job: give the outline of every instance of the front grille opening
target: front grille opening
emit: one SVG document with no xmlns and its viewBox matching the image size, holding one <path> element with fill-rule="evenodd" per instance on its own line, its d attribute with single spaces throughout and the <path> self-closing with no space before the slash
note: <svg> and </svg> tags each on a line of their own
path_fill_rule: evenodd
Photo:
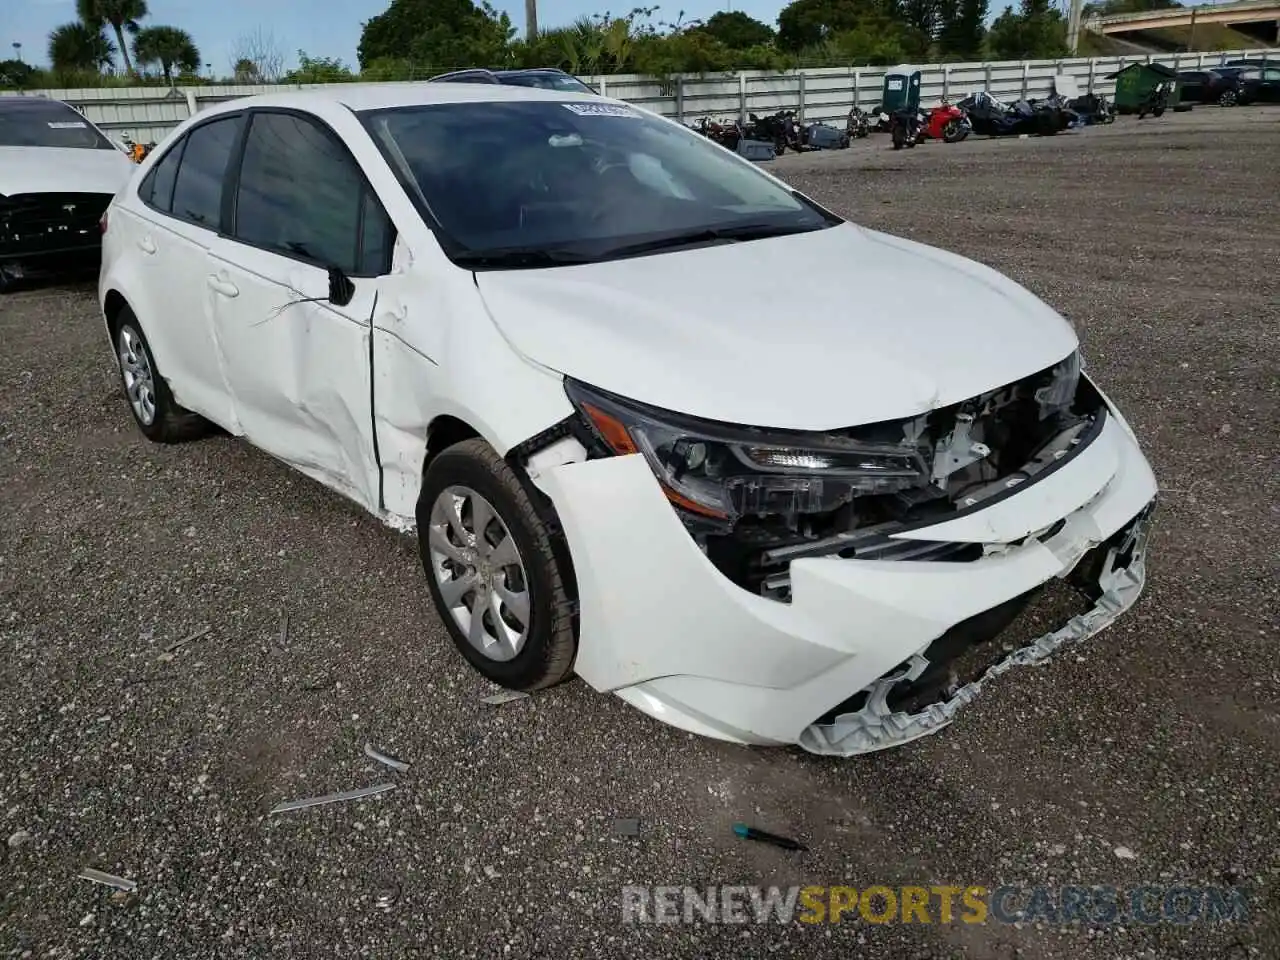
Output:
<svg viewBox="0 0 1280 960">
<path fill-rule="evenodd" d="M 60 192 L 12 195 L 0 201 L 0 255 L 28 256 L 94 246 L 101 243 L 100 220 L 113 198 L 109 194 Z"/>
<path fill-rule="evenodd" d="M 956 625 L 934 641 L 922 655 L 928 666 L 914 679 L 904 677 L 912 663 L 907 660 L 881 675 L 876 684 L 903 675 L 892 687 L 886 699 L 887 710 L 911 715 L 920 713 L 931 705 L 950 699 L 960 688 L 981 678 L 993 666 L 1007 658 L 1012 653 L 1061 628 L 1073 618 L 1088 612 L 1096 604 L 1102 590 L 1098 583 L 1113 549 L 1112 569 L 1123 570 L 1132 562 L 1138 539 L 1133 535 L 1138 526 L 1146 522 L 1154 503 L 1106 541 L 1089 550 L 1065 579 L 1054 579 Z M 817 725 L 830 725 L 839 716 L 860 711 L 869 700 L 870 688 L 858 691 L 816 719 Z"/>
<path fill-rule="evenodd" d="M 789 565 L 794 558 L 826 556 L 848 559 L 930 562 L 972 562 L 984 556 L 982 545 L 894 538 L 894 534 L 916 530 L 989 505 L 1065 463 L 1098 435 L 1106 415 L 1102 398 L 1088 380 L 1080 375 L 1072 390 L 1062 391 L 1062 363 L 1014 383 L 918 418 L 848 429 L 847 436 L 871 442 L 916 443 L 934 476 L 927 486 L 896 493 L 859 497 L 830 512 L 740 517 L 732 526 L 680 511 L 683 522 L 713 564 L 730 580 L 748 591 L 782 602 L 790 602 Z M 962 435 L 989 451 L 985 456 L 957 456 L 955 438 Z M 1058 531 L 1052 530 L 1037 539 L 1046 540 Z"/>
</svg>

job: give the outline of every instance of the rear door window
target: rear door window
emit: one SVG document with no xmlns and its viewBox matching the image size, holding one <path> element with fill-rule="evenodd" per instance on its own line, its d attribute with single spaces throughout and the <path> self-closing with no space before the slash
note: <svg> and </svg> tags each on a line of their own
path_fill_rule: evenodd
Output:
<svg viewBox="0 0 1280 960">
<path fill-rule="evenodd" d="M 229 160 L 235 147 L 240 128 L 241 117 L 237 115 L 212 121 L 196 128 L 188 134 L 174 184 L 171 211 L 176 216 L 213 230 L 219 230 L 224 180 Z"/>
</svg>

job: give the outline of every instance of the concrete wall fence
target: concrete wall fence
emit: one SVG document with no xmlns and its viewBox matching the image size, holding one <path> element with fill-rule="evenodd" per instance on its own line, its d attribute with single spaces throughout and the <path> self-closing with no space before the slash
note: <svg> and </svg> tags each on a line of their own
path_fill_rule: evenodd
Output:
<svg viewBox="0 0 1280 960">
<path fill-rule="evenodd" d="M 806 121 L 841 124 L 854 103 L 866 109 L 880 102 L 885 67 L 808 68 L 781 74 L 756 71 L 698 76 L 688 75 L 662 80 L 635 74 L 583 77 L 604 95 L 621 99 L 676 119 L 691 120 L 701 117 L 723 118 L 795 108 Z M 935 103 L 945 96 L 956 100 L 982 88 L 1004 100 L 1046 96 L 1056 74 L 1074 75 L 1081 90 L 1112 96 L 1115 82 L 1104 78 L 1129 64 L 1154 61 L 1179 70 L 1210 69 L 1235 59 L 1264 58 L 1280 63 L 1280 49 L 1046 60 L 922 65 L 922 104 Z M 175 88 L 137 87 L 49 90 L 7 95 L 43 95 L 70 103 L 110 134 L 142 143 L 158 142 L 182 121 L 204 107 L 253 94 L 323 87 L 319 84 L 284 84 L 276 85 L 209 85 Z"/>
</svg>

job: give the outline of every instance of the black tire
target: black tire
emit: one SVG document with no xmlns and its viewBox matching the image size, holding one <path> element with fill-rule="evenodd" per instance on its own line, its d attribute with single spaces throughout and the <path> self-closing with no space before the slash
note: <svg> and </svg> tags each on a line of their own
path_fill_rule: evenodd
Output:
<svg viewBox="0 0 1280 960">
<path fill-rule="evenodd" d="M 566 574 L 556 554 L 548 526 L 513 469 L 483 439 L 470 439 L 449 447 L 434 458 L 426 471 L 416 510 L 420 555 L 435 608 L 462 656 L 484 677 L 506 688 L 529 691 L 556 685 L 571 676 L 577 645 L 574 609 L 566 583 Z M 491 659 L 472 646 L 445 602 L 433 568 L 430 544 L 430 528 L 433 505 L 444 490 L 453 486 L 465 486 L 486 499 L 514 541 L 524 570 L 529 601 L 529 621 L 523 644 L 513 658 L 506 661 Z"/>
<path fill-rule="evenodd" d="M 1157 118 L 1161 117 L 1166 110 L 1162 107 L 1158 107 L 1153 110 L 1153 116 Z"/>
<path fill-rule="evenodd" d="M 140 431 L 152 442 L 170 444 L 186 442 L 202 437 L 209 432 L 210 423 L 202 417 L 177 404 L 166 380 L 156 365 L 149 343 L 133 311 L 125 305 L 111 323 L 112 337 L 123 393 Z M 136 353 L 140 350 L 150 371 L 154 413 L 149 424 L 135 407 L 130 395 L 124 360 L 126 337 L 130 337 Z"/>
</svg>

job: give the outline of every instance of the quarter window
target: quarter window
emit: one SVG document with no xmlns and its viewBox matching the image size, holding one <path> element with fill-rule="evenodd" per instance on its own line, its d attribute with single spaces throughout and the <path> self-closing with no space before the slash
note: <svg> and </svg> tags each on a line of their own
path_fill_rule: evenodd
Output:
<svg viewBox="0 0 1280 960">
<path fill-rule="evenodd" d="M 212 229 L 219 229 L 223 187 L 228 161 L 233 151 L 240 126 L 240 117 L 232 116 L 199 126 L 188 134 L 173 190 L 172 211 L 174 215 Z"/>
<path fill-rule="evenodd" d="M 145 202 L 164 212 L 171 212 L 175 182 L 186 141 L 174 145 L 159 161 L 148 175 L 139 189 L 139 195 Z"/>
<path fill-rule="evenodd" d="M 236 205 L 235 235 L 240 241 L 327 267 L 333 266 L 355 276 L 382 273 L 389 250 L 389 223 L 380 205 L 373 197 L 353 159 L 334 135 L 317 122 L 294 114 L 255 113 L 245 146 Z"/>
</svg>

